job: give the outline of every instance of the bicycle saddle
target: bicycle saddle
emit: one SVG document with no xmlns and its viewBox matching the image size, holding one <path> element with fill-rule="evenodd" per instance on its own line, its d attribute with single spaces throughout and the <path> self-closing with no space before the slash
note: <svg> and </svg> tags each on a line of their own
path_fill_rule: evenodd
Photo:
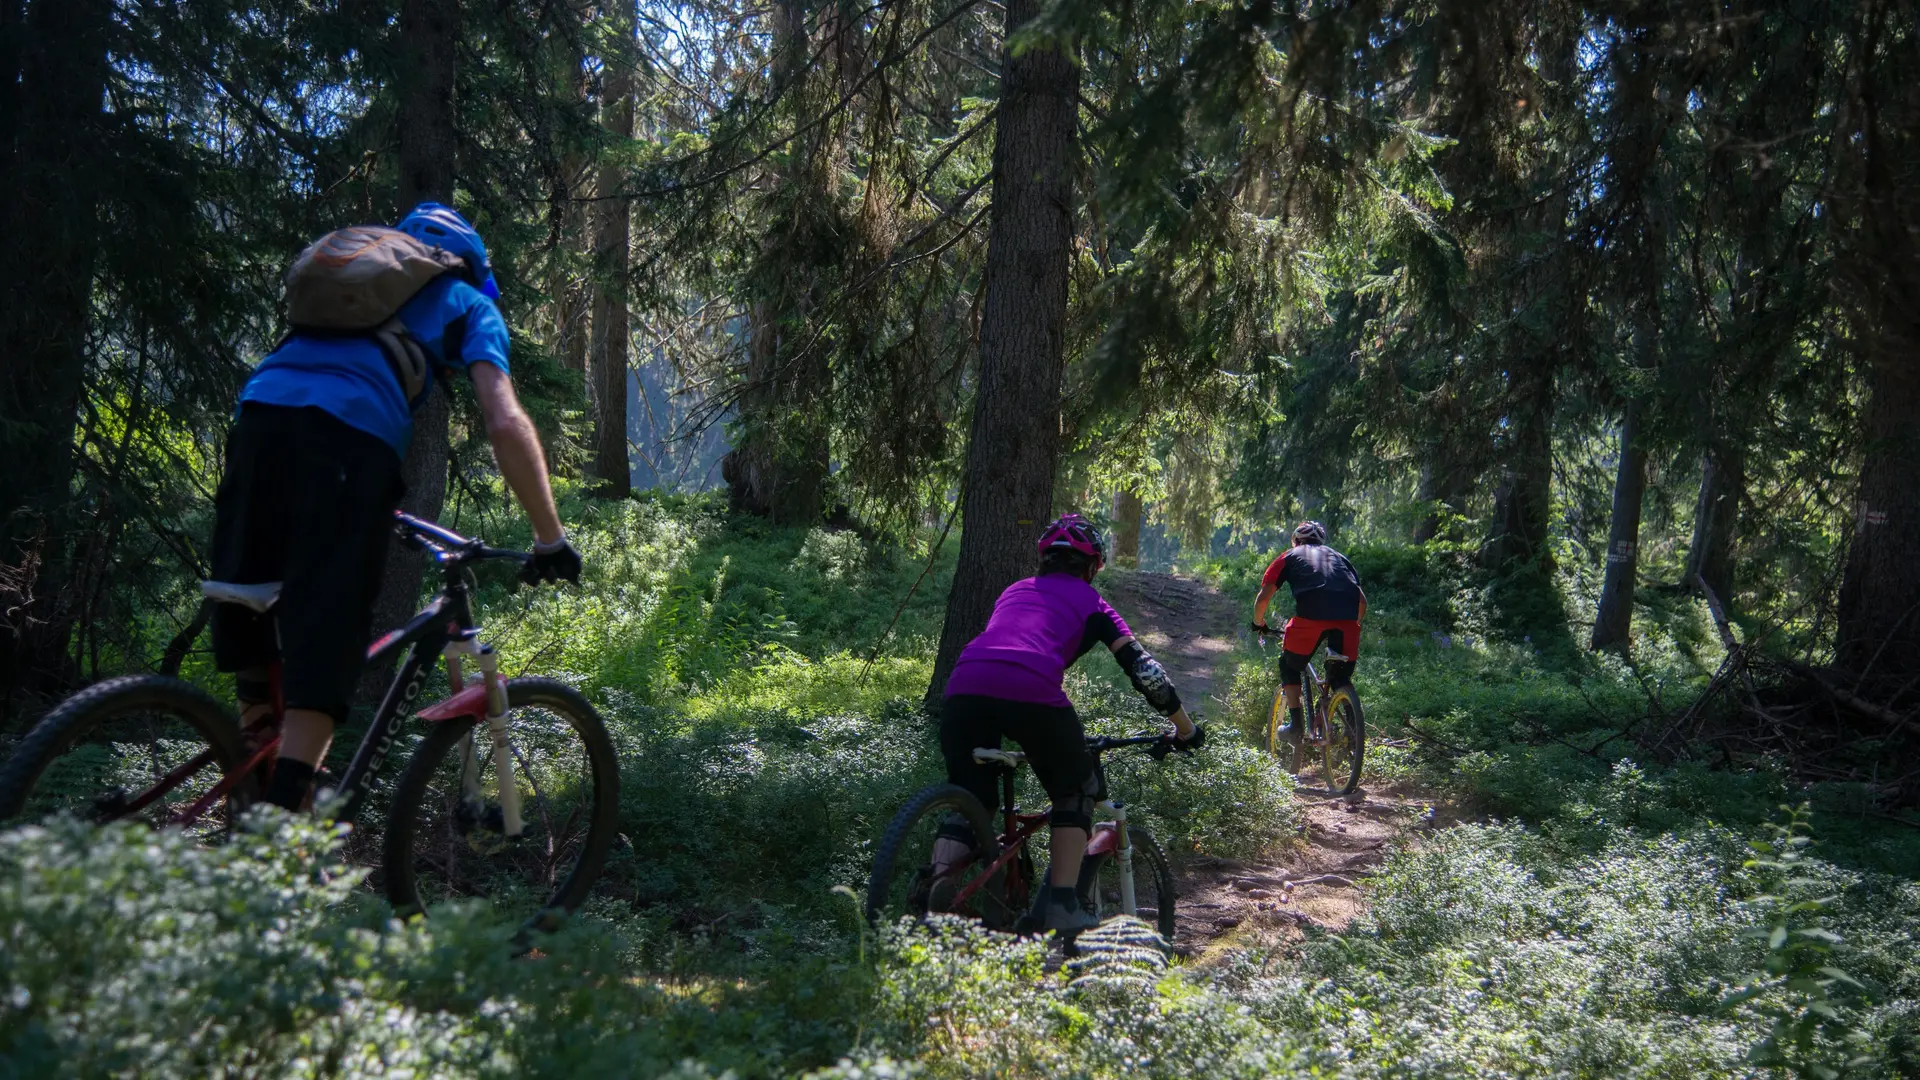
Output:
<svg viewBox="0 0 1920 1080">
<path fill-rule="evenodd" d="M 272 582 L 253 584 L 240 584 L 207 580 L 200 583 L 203 596 L 218 603 L 228 603 L 240 605 L 258 613 L 265 613 L 276 604 L 283 586 L 283 582 Z"/>
</svg>

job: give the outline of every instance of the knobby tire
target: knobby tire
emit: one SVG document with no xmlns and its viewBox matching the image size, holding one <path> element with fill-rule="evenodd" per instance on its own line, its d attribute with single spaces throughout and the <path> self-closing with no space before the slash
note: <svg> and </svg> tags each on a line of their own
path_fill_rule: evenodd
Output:
<svg viewBox="0 0 1920 1080">
<path fill-rule="evenodd" d="M 865 909 L 869 921 L 877 923 L 909 914 L 922 918 L 928 912 L 894 908 L 889 897 L 897 885 L 912 885 L 912 876 L 928 868 L 920 865 L 904 865 L 918 857 L 908 849 L 918 829 L 936 828 L 941 817 L 950 813 L 959 815 L 971 829 L 977 841 L 973 870 L 991 863 L 1000 856 L 996 827 L 988 810 L 973 794 L 958 785 L 942 784 L 923 789 L 894 816 L 880 842 L 868 886 Z M 983 893 L 1005 882 L 1005 874 L 999 883 L 989 882 L 980 889 Z"/>
<path fill-rule="evenodd" d="M 593 787 L 584 800 L 573 799 L 575 815 L 583 808 L 588 816 L 585 833 L 572 864 L 547 893 L 531 923 L 543 929 L 556 922 L 555 912 L 572 912 L 585 900 L 605 865 L 617 834 L 619 807 L 619 772 L 614 747 L 601 718 L 582 694 L 563 683 L 546 678 L 518 678 L 507 682 L 510 744 L 524 742 L 531 733 L 515 736 L 514 713 L 535 707 L 564 719 L 585 751 L 587 775 L 574 778 Z M 459 775 L 458 751 L 462 737 L 473 730 L 478 753 L 484 758 L 492 752 L 485 721 L 466 717 L 434 723 L 414 752 L 394 792 L 385 840 L 384 866 L 387 898 L 403 916 L 424 912 L 430 902 L 444 897 L 426 895 L 421 882 L 421 865 L 430 865 L 430 845 L 454 842 L 452 837 L 438 835 L 447 792 L 436 789 L 436 778 L 445 779 L 441 767 L 451 754 L 454 779 Z M 522 845 L 535 841 L 543 809 L 533 791 L 523 790 L 523 818 L 531 835 L 523 834 Z M 515 759 L 515 777 L 524 784 L 528 781 L 523 760 Z"/>
<path fill-rule="evenodd" d="M 1176 894 L 1173 875 L 1169 861 L 1157 842 L 1144 827 L 1128 824 L 1128 833 L 1133 849 L 1133 863 L 1137 907 L 1144 907 L 1150 890 L 1158 910 L 1150 917 L 1141 914 L 1169 944 L 1174 940 L 1176 926 Z M 1087 858 L 1080 869 L 1078 888 L 1082 902 L 1104 919 L 1118 913 L 1118 857 L 1115 851 Z M 1110 884 L 1114 905 L 1110 910 L 1106 903 Z M 1101 882 L 1101 873 L 1109 874 L 1109 882 Z"/>
<path fill-rule="evenodd" d="M 1364 714 L 1356 692 L 1351 686 L 1338 686 L 1329 693 L 1327 724 L 1329 737 L 1323 749 L 1323 759 L 1328 788 L 1340 795 L 1351 795 L 1358 787 L 1363 768 L 1365 732 Z M 1338 754 L 1332 733 L 1343 728 L 1345 733 L 1345 743 Z"/>
<path fill-rule="evenodd" d="M 106 680 L 72 695 L 44 717 L 29 732 L 0 770 L 0 821 L 11 821 L 25 813 L 36 789 L 56 762 L 114 723 L 129 721 L 136 715 L 150 713 L 168 717 L 183 724 L 181 750 L 189 758 L 204 746 L 213 752 L 213 761 L 194 776 L 202 779 L 226 776 L 248 760 L 238 719 L 230 709 L 199 688 L 176 678 L 158 675 L 135 675 Z M 259 776 L 250 775 L 240 780 L 206 815 L 219 819 L 223 831 L 259 795 Z M 75 797 L 71 808 L 81 810 L 83 798 Z M 168 804 L 163 800 L 153 805 L 163 810 Z"/>
</svg>

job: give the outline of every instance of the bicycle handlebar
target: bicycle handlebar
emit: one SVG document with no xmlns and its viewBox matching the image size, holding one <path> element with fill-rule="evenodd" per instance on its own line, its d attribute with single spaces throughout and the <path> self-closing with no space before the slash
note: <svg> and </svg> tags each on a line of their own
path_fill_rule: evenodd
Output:
<svg viewBox="0 0 1920 1080">
<path fill-rule="evenodd" d="M 1146 745 L 1159 743 L 1168 737 L 1163 734 L 1152 734 L 1124 738 L 1101 736 L 1088 736 L 1086 740 L 1087 748 L 1096 755 L 1110 750 L 1132 746 Z"/>
<path fill-rule="evenodd" d="M 408 544 L 429 552 L 437 563 L 460 565 L 494 559 L 506 559 L 521 563 L 529 561 L 532 557 L 529 553 L 490 547 L 483 540 L 465 537 L 435 523 L 395 510 L 395 532 Z"/>
</svg>

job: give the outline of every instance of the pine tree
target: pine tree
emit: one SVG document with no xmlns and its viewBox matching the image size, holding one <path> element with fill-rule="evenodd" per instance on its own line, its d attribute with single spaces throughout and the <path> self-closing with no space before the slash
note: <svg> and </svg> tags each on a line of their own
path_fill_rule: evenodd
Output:
<svg viewBox="0 0 1920 1080">
<path fill-rule="evenodd" d="M 1034 537 L 1051 514 L 1059 440 L 1059 402 L 1066 328 L 1069 248 L 1073 235 L 1073 177 L 1080 68 L 1074 54 L 1061 42 L 1033 42 L 1022 48 L 1014 36 L 1039 13 L 1036 0 L 1010 0 L 1006 8 L 1007 49 L 1002 59 L 1002 91 L 995 127 L 993 190 L 986 284 L 980 327 L 980 368 L 963 482 L 962 543 L 927 699 L 937 705 L 961 648 L 984 627 L 1001 590 L 1034 570 Z"/>
</svg>

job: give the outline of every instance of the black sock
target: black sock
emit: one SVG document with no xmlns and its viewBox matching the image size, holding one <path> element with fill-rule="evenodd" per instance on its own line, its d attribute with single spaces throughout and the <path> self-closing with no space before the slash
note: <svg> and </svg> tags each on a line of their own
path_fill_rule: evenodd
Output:
<svg viewBox="0 0 1920 1080">
<path fill-rule="evenodd" d="M 1051 904 L 1072 909 L 1080 905 L 1077 889 L 1072 886 L 1055 886 L 1050 887 Z"/>
<path fill-rule="evenodd" d="M 266 798 L 267 802 L 291 811 L 298 812 L 305 801 L 316 771 L 313 765 L 289 759 L 281 758 L 276 761 Z"/>
<path fill-rule="evenodd" d="M 1289 707 L 1290 725 L 1296 729 L 1300 728 L 1303 722 L 1303 707 L 1299 706 Z"/>
</svg>

